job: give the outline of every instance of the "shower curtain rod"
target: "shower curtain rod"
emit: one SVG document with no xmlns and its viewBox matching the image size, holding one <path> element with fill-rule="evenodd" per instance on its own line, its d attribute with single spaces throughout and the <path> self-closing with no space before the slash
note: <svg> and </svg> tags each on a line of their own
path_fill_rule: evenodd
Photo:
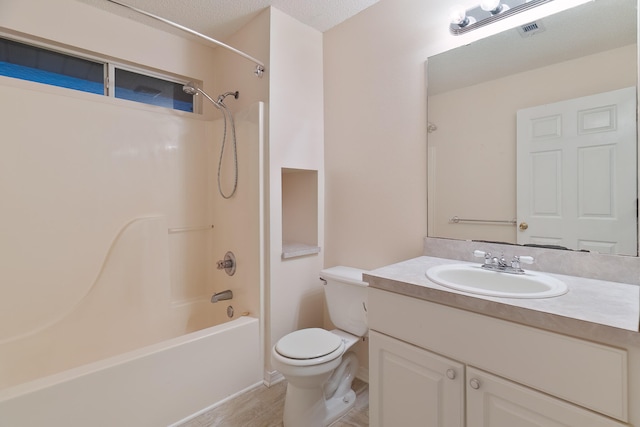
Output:
<svg viewBox="0 0 640 427">
<path fill-rule="evenodd" d="M 110 2 L 134 11 L 167 24 L 181 30 L 201 38 L 221 47 L 229 50 L 251 61 L 257 65 L 254 73 L 257 77 L 262 77 L 264 73 L 265 69 L 264 63 L 249 55 L 231 46 L 181 25 L 169 20 L 130 5 L 113 0 L 106 0 Z"/>
</svg>

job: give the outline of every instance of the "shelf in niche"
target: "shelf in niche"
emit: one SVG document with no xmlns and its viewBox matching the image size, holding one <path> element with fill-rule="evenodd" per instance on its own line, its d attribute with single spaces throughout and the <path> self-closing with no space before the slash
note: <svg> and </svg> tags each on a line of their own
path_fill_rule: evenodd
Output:
<svg viewBox="0 0 640 427">
<path fill-rule="evenodd" d="M 307 244 L 298 242 L 283 242 L 282 259 L 287 259 L 304 256 L 317 254 L 320 252 L 321 248 L 317 246 Z"/>
</svg>

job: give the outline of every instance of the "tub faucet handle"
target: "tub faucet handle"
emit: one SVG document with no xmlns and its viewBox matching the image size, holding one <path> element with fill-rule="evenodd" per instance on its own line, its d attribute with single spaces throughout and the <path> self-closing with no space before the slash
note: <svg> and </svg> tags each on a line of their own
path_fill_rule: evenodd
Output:
<svg viewBox="0 0 640 427">
<path fill-rule="evenodd" d="M 233 261 L 229 259 L 225 259 L 227 260 L 221 260 L 217 261 L 217 269 L 222 269 L 231 268 L 233 265 Z"/>
<path fill-rule="evenodd" d="M 230 276 L 234 274 L 236 270 L 236 259 L 233 253 L 229 251 L 225 255 L 224 259 L 217 261 L 217 269 L 222 270 L 224 269 L 226 273 Z"/>
</svg>

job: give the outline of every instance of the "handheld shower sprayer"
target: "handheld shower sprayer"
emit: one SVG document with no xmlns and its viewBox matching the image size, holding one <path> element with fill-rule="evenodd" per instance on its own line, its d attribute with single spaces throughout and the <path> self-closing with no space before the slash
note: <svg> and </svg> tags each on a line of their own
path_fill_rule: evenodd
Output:
<svg viewBox="0 0 640 427">
<path fill-rule="evenodd" d="M 183 86 L 183 91 L 187 94 L 192 95 L 196 95 L 198 92 L 198 90 L 192 82 L 189 82 Z"/>
<path fill-rule="evenodd" d="M 237 100 L 239 96 L 239 91 L 231 92 L 226 92 L 222 94 L 215 100 L 205 92 L 201 89 L 196 86 L 193 82 L 189 82 L 183 86 L 183 91 L 187 94 L 195 96 L 200 94 L 207 98 L 216 108 L 221 109 L 223 104 L 223 100 L 228 96 L 232 95 Z"/>
<path fill-rule="evenodd" d="M 237 100 L 239 96 L 239 91 L 231 92 L 226 92 L 222 94 L 215 100 L 192 82 L 189 82 L 183 86 L 183 90 L 186 94 L 195 96 L 199 93 L 206 98 L 218 109 L 222 111 L 224 118 L 224 126 L 221 150 L 218 166 L 218 189 L 221 196 L 226 199 L 231 198 L 235 193 L 237 188 L 238 176 L 237 148 L 235 126 L 232 113 L 224 103 L 224 99 L 228 96 L 232 96 Z M 233 140 L 234 181 L 233 188 L 230 194 L 225 194 L 222 189 L 221 182 L 221 174 L 222 162 L 225 148 L 227 132 L 227 120 L 230 122 Z"/>
</svg>

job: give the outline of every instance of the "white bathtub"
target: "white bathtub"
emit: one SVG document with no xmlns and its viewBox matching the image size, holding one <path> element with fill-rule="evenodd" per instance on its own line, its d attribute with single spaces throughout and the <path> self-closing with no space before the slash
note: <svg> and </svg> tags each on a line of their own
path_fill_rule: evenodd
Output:
<svg viewBox="0 0 640 427">
<path fill-rule="evenodd" d="M 66 427 L 165 426 L 177 423 L 236 394 L 262 382 L 262 366 L 258 318 L 242 317 L 232 321 L 133 351 L 0 391 L 0 426 L 20 427 L 62 426 Z"/>
</svg>

